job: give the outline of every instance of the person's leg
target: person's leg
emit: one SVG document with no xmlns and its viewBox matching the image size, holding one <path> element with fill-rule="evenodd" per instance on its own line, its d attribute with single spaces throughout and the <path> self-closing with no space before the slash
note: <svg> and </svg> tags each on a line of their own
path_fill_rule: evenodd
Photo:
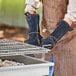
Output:
<svg viewBox="0 0 76 76">
<path fill-rule="evenodd" d="M 28 23 L 29 29 L 29 39 L 26 41 L 24 42 L 28 42 L 26 43 L 34 45 L 39 46 L 41 42 L 41 38 L 42 38 L 40 34 L 39 23 L 39 14 L 32 14 L 26 13 L 26 19 Z"/>
<path fill-rule="evenodd" d="M 54 76 L 54 66 L 49 66 L 49 75 L 47 76 Z M 53 63 L 54 63 L 54 56 L 52 54 L 50 57 L 50 62 Z"/>
</svg>

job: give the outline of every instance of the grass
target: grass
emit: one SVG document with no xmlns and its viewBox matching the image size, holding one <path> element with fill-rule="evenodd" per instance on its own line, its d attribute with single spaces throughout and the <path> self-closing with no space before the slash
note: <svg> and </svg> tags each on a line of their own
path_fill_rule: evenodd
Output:
<svg viewBox="0 0 76 76">
<path fill-rule="evenodd" d="M 12 26 L 18 26 L 23 27 L 27 27 L 27 24 L 25 18 L 24 12 L 24 8 L 25 4 L 24 5 L 25 1 L 26 0 L 11 0 L 13 1 L 9 0 L 0 0 L 0 23 L 6 24 Z M 38 12 L 40 13 L 40 16 L 42 16 L 41 12 L 41 8 L 39 10 L 38 8 Z"/>
</svg>

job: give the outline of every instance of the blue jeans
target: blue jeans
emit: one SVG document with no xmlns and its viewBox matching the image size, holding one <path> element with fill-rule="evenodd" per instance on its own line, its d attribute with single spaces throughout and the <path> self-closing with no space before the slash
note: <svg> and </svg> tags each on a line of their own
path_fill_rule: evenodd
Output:
<svg viewBox="0 0 76 76">
<path fill-rule="evenodd" d="M 49 75 L 47 76 L 53 76 L 54 74 L 54 66 L 49 66 Z M 54 63 L 54 57 L 55 56 L 51 55 L 50 60 L 50 62 Z"/>
</svg>

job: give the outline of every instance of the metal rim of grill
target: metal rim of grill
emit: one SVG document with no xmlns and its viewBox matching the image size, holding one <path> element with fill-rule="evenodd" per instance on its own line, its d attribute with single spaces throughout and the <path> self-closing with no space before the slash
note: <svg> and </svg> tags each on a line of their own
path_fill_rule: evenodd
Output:
<svg viewBox="0 0 76 76">
<path fill-rule="evenodd" d="M 26 43 L 20 42 L 14 40 L 4 39 L 0 39 L 0 56 L 13 55 L 17 55 L 28 54 L 41 53 L 47 53 L 49 51 L 51 50 L 45 48 L 32 45 Z"/>
</svg>

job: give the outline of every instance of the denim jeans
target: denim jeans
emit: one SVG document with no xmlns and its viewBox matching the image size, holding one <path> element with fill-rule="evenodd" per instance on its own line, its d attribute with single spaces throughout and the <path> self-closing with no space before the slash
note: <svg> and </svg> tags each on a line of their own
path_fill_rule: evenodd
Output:
<svg viewBox="0 0 76 76">
<path fill-rule="evenodd" d="M 49 75 L 47 76 L 53 76 L 54 74 L 54 66 L 49 66 Z M 50 57 L 50 62 L 54 63 L 54 56 L 52 54 Z"/>
<path fill-rule="evenodd" d="M 69 3 L 67 9 L 67 14 L 66 12 L 65 17 L 67 17 L 71 19 L 72 21 L 76 22 L 76 0 L 69 0 Z"/>
</svg>

